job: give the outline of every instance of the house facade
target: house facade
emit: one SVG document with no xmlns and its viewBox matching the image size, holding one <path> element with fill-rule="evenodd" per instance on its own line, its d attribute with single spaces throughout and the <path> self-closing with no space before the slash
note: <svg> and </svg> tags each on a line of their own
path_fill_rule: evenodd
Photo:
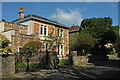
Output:
<svg viewBox="0 0 120 80">
<path fill-rule="evenodd" d="M 73 40 L 74 39 L 74 35 L 75 35 L 79 34 L 80 30 L 80 26 L 76 26 L 73 24 L 69 29 L 69 41 Z"/>
<path fill-rule="evenodd" d="M 55 50 L 58 54 L 59 59 L 60 58 L 64 57 L 64 58 L 68 55 L 69 51 L 69 27 L 66 26 L 62 24 L 55 22 L 57 21 L 52 21 L 43 17 L 32 14 L 28 15 L 24 17 L 24 15 L 23 8 L 20 8 L 19 17 L 18 19 L 11 22 L 7 22 L 4 20 L 3 19 L 0 23 L 0 32 L 2 32 L 2 34 L 3 34 L 11 41 L 12 53 L 16 53 L 20 51 L 20 48 L 30 41 L 34 40 L 38 40 L 42 41 L 43 45 L 41 45 L 45 47 L 46 45 L 44 41 L 48 36 L 49 38 L 49 34 L 53 32 L 55 37 L 58 38 L 58 36 L 61 36 L 62 37 L 62 41 L 61 39 L 62 44 L 58 45 L 55 49 Z M 43 48 L 43 51 L 45 51 L 45 48 Z"/>
</svg>

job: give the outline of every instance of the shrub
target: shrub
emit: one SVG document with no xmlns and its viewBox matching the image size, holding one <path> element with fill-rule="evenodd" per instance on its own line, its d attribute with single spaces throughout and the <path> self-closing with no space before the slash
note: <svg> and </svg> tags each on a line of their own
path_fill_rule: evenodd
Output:
<svg viewBox="0 0 120 80">
<path fill-rule="evenodd" d="M 20 53 L 18 60 L 17 64 L 16 62 L 16 67 L 19 68 L 26 68 L 27 67 L 22 61 L 22 55 Z"/>
<path fill-rule="evenodd" d="M 108 53 L 111 54 L 115 54 L 116 52 L 115 48 L 110 48 Z"/>
<path fill-rule="evenodd" d="M 38 64 L 34 63 L 31 63 L 29 66 L 29 68 L 37 68 Z"/>
<path fill-rule="evenodd" d="M 25 69 L 27 66 L 22 62 L 18 62 L 16 65 L 17 68 L 21 68 Z"/>
<path fill-rule="evenodd" d="M 59 66 L 70 65 L 70 63 L 69 59 L 60 59 L 59 62 L 58 66 L 59 64 Z"/>
</svg>

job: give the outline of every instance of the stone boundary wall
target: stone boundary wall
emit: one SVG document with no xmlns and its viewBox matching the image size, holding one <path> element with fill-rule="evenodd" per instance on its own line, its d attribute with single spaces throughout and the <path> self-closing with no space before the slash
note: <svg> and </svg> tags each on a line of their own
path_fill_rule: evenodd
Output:
<svg viewBox="0 0 120 80">
<path fill-rule="evenodd" d="M 109 59 L 107 55 L 95 55 L 87 57 L 89 58 L 88 62 L 91 63 L 99 62 L 100 61 L 104 61 Z"/>
<path fill-rule="evenodd" d="M 11 54 L 13 55 L 5 56 L 4 58 L 1 54 L 0 57 L 2 60 L 2 77 L 5 78 L 3 77 L 7 78 L 5 77 L 10 77 L 14 75 L 15 73 L 15 55 Z"/>
<path fill-rule="evenodd" d="M 108 58 L 110 59 L 114 59 L 118 58 L 118 54 L 110 54 L 106 56 L 110 57 Z"/>
<path fill-rule="evenodd" d="M 93 63 L 101 61 L 104 61 L 110 59 L 118 59 L 118 54 L 114 54 L 102 55 L 86 56 L 81 56 L 77 55 L 77 51 L 71 51 L 71 58 L 73 66 L 78 66 L 89 63 Z"/>
<path fill-rule="evenodd" d="M 2 79 L 2 57 L 0 55 L 0 80 Z"/>
<path fill-rule="evenodd" d="M 34 54 L 34 55 L 30 57 L 30 61 L 29 62 L 30 64 L 33 63 L 39 64 L 40 62 L 41 64 L 46 61 L 44 61 L 45 53 L 40 53 L 38 54 Z M 22 62 L 25 64 L 27 64 L 26 60 L 26 56 L 21 55 L 22 57 Z M 19 58 L 19 55 L 18 56 Z"/>
<path fill-rule="evenodd" d="M 77 51 L 71 51 L 71 57 L 73 66 L 79 66 L 85 64 L 87 64 L 89 59 L 88 60 L 88 56 L 77 56 Z"/>
</svg>

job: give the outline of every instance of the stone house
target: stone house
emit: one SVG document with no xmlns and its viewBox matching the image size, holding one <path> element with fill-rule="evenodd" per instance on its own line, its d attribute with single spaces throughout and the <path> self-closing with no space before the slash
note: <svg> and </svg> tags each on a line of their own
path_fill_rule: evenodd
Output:
<svg viewBox="0 0 120 80">
<path fill-rule="evenodd" d="M 32 14 L 25 16 L 24 15 L 23 8 L 20 8 L 19 17 L 18 19 L 11 22 L 6 22 L 8 21 L 2 20 L 0 23 L 0 32 L 6 36 L 11 42 L 12 52 L 12 54 L 15 53 L 19 52 L 21 47 L 23 46 L 30 41 L 34 40 L 38 39 L 36 40 L 40 40 L 42 41 L 43 45 L 41 45 L 45 47 L 45 42 L 41 40 L 44 40 L 47 36 L 48 37 L 51 32 L 53 31 L 55 35 L 56 39 L 58 37 L 56 36 L 61 36 L 63 38 L 62 41 L 63 44 L 58 45 L 55 50 L 58 54 L 58 57 L 61 58 L 66 58 L 67 54 L 68 56 L 69 50 L 69 44 L 68 46 L 69 42 L 69 27 L 66 26 L 62 24 L 55 22 L 57 21 L 52 21 L 43 17 Z M 54 28 L 54 32 L 53 30 Z M 44 49 L 45 51 L 45 48 Z"/>
<path fill-rule="evenodd" d="M 69 29 L 69 41 L 73 40 L 75 38 L 74 35 L 79 34 L 80 30 L 80 26 L 76 26 L 73 24 Z"/>
</svg>

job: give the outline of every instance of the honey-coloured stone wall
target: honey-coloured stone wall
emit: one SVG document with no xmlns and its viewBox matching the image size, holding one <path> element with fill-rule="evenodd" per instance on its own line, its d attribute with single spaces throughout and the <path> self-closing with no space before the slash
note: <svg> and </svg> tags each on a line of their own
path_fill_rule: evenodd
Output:
<svg viewBox="0 0 120 80">
<path fill-rule="evenodd" d="M 8 22 L 4 22 L 4 31 L 9 31 L 7 30 L 14 29 L 19 30 L 21 34 L 27 34 L 28 30 L 28 26 L 23 25 L 15 24 Z"/>
</svg>

